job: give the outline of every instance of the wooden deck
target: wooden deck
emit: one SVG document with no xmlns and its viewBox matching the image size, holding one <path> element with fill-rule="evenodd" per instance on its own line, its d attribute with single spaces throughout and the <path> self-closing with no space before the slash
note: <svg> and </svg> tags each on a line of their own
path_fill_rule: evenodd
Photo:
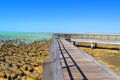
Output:
<svg viewBox="0 0 120 80">
<path fill-rule="evenodd" d="M 72 38 L 71 41 L 80 42 L 84 42 L 97 43 L 110 44 L 120 45 L 120 41 L 115 41 L 103 40 L 98 40 L 86 39 L 76 39 Z"/>
<path fill-rule="evenodd" d="M 64 76 L 64 80 L 120 80 L 120 77 L 110 69 L 100 63 L 94 58 L 89 55 L 76 47 L 67 41 L 63 39 L 59 39 L 57 40 L 57 44 L 56 48 L 57 46 L 59 51 L 60 60 L 62 67 L 63 74 Z"/>
</svg>

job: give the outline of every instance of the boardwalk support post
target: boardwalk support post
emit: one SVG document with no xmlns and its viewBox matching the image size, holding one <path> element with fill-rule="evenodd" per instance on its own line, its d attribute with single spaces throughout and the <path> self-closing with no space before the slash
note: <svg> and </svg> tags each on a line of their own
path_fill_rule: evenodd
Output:
<svg viewBox="0 0 120 80">
<path fill-rule="evenodd" d="M 97 43 L 91 43 L 91 48 L 96 48 L 97 47 Z"/>
<path fill-rule="evenodd" d="M 76 45 L 76 42 L 74 41 L 69 42 L 74 45 Z"/>
</svg>

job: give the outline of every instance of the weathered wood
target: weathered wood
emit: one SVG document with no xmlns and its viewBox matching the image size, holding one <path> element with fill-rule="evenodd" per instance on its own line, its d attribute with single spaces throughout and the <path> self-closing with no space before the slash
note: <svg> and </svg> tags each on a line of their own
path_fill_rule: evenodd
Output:
<svg viewBox="0 0 120 80">
<path fill-rule="evenodd" d="M 113 41 L 103 40 L 99 40 L 87 39 L 76 39 L 72 38 L 71 41 L 74 42 L 87 42 L 91 43 L 91 48 L 93 48 L 97 47 L 97 43 L 102 44 L 109 44 L 116 45 L 120 46 L 120 41 Z M 119 52 L 120 51 L 120 47 L 118 47 Z"/>
<path fill-rule="evenodd" d="M 51 41 L 50 50 L 50 59 L 53 59 L 54 57 L 54 40 Z M 52 40 L 54 38 L 53 36 Z"/>
<path fill-rule="evenodd" d="M 74 45 L 76 45 L 76 42 L 74 41 L 69 42 Z"/>
<path fill-rule="evenodd" d="M 67 38 L 70 34 L 71 38 L 82 39 L 96 39 L 103 40 L 101 39 L 106 40 L 115 40 L 119 41 L 120 39 L 120 34 L 104 34 L 100 33 L 102 34 L 90 33 L 56 33 L 56 35 L 60 37 L 64 37 L 64 39 L 67 35 Z"/>
<path fill-rule="evenodd" d="M 62 44 L 58 45 L 56 40 L 54 36 L 53 38 L 50 48 L 51 46 L 50 51 L 50 60 L 45 60 L 47 61 L 43 62 L 43 80 L 64 80 L 65 77 L 65 80 L 74 80 L 72 79 L 79 80 L 106 80 L 104 79 L 109 80 L 119 80 L 120 78 L 119 76 L 115 74 L 112 70 L 106 67 L 97 61 L 92 57 L 76 47 L 64 40 L 64 38 L 62 39 L 61 40 L 63 44 L 65 46 L 61 46 Z M 98 43 L 103 43 L 102 41 L 90 41 L 91 43 L 95 43 L 100 42 Z M 61 48 L 61 54 L 65 57 L 60 56 L 59 57 L 59 48 Z M 69 67 L 69 71 L 66 69 L 66 63 L 65 65 L 64 61 L 65 60 L 67 63 L 67 67 Z M 110 42 L 106 41 L 105 43 L 107 44 Z M 118 42 L 118 41 L 114 43 L 116 44 L 120 43 Z M 73 76 L 71 76 L 72 78 L 69 77 L 70 74 L 71 74 Z M 60 60 L 60 57 L 61 57 L 61 62 Z M 68 72 L 70 72 L 72 73 L 68 73 Z M 83 41 L 85 42 L 84 39 Z M 61 66 L 62 63 L 62 68 Z M 63 61 L 62 59 L 64 59 Z M 113 42 L 112 43 L 113 45 Z"/>
<path fill-rule="evenodd" d="M 63 70 L 63 72 L 65 80 L 120 80 L 120 78 L 117 74 L 107 67 L 99 62 L 94 58 L 88 54 L 76 47 L 63 39 L 61 39 L 60 48 L 59 46 L 61 54 L 62 55 L 61 58 L 62 59 L 61 62 L 63 65 L 62 64 Z M 67 62 L 67 65 L 64 63 Z"/>
<path fill-rule="evenodd" d="M 91 43 L 91 48 L 96 48 L 97 47 L 97 43 Z"/>
<path fill-rule="evenodd" d="M 50 60 L 47 60 L 43 62 L 43 78 L 41 79 L 46 80 L 64 80 L 63 73 L 62 72 L 62 68 L 60 62 L 59 53 L 58 55 L 58 50 L 57 46 L 58 46 L 54 35 L 53 38 L 53 39 L 51 43 L 50 50 Z"/>
<path fill-rule="evenodd" d="M 97 43 L 107 44 L 111 44 L 120 45 L 120 41 L 113 41 L 103 40 L 99 40 L 87 39 L 76 39 L 72 38 L 71 41 L 80 42 L 84 42 Z"/>
<path fill-rule="evenodd" d="M 56 39 L 54 39 L 54 55 L 55 63 L 54 67 L 55 65 L 54 72 L 55 70 L 54 76 L 55 74 L 54 79 L 55 80 L 64 80 L 62 69 L 60 62 L 60 56 L 59 58 L 58 48 L 56 47 L 58 47 Z"/>
<path fill-rule="evenodd" d="M 43 62 L 43 78 L 41 79 L 45 80 L 49 80 L 47 79 L 52 80 L 54 80 L 54 59 L 50 59 L 52 60 L 47 60 Z"/>
</svg>

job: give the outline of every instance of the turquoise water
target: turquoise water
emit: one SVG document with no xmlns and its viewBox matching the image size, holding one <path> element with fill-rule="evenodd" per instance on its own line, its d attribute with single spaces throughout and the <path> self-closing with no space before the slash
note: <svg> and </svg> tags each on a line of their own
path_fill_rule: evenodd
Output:
<svg viewBox="0 0 120 80">
<path fill-rule="evenodd" d="M 40 40 L 46 39 L 47 40 L 52 38 L 52 33 L 48 33 L 38 32 L 34 33 L 36 32 L 0 32 L 0 40 L 16 40 L 17 39 L 29 41 Z"/>
</svg>

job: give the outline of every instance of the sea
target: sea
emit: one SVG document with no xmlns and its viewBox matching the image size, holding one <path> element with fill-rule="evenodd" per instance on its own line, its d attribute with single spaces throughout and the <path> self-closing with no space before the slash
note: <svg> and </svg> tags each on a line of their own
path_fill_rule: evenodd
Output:
<svg viewBox="0 0 120 80">
<path fill-rule="evenodd" d="M 46 32 L 0 32 L 0 42 L 8 40 L 18 40 L 23 41 L 32 42 L 36 40 L 48 40 L 52 38 L 52 34 L 54 33 Z"/>
</svg>

